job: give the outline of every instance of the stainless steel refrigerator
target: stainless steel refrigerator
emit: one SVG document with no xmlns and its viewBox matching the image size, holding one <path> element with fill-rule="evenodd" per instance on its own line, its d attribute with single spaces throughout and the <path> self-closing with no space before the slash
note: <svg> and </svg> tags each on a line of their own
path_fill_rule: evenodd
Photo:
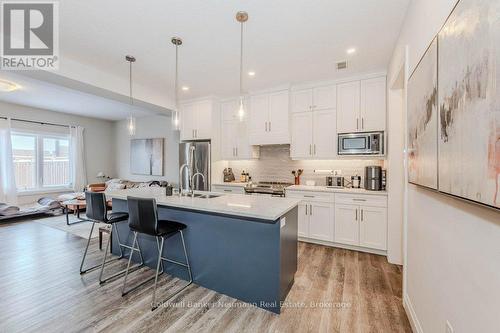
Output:
<svg viewBox="0 0 500 333">
<path fill-rule="evenodd" d="M 189 166 L 183 168 L 181 177 L 183 190 L 188 190 L 192 180 L 192 176 L 196 173 L 201 173 L 204 177 L 197 175 L 194 180 L 194 190 L 210 191 L 211 185 L 211 148 L 210 141 L 198 141 L 194 142 L 185 142 L 179 144 L 179 168 L 186 164 Z M 189 169 L 189 178 L 188 175 L 188 167 Z"/>
</svg>

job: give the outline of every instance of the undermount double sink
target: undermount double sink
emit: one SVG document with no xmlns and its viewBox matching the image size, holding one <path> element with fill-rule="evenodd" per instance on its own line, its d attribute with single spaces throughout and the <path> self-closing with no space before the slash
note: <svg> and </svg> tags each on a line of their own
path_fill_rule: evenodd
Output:
<svg viewBox="0 0 500 333">
<path fill-rule="evenodd" d="M 221 196 L 222 195 L 216 194 L 207 194 L 199 193 L 195 193 L 193 196 L 193 197 L 207 199 L 216 198 Z"/>
</svg>

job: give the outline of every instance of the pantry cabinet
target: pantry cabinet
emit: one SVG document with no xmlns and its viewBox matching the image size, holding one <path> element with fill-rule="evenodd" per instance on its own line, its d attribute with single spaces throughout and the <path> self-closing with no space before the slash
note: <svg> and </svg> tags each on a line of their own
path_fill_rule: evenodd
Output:
<svg viewBox="0 0 500 333">
<path fill-rule="evenodd" d="M 254 95 L 250 96 L 249 119 L 249 144 L 254 145 L 290 144 L 289 119 L 289 92 L 286 90 L 277 92 L 264 94 Z"/>
<path fill-rule="evenodd" d="M 246 119 L 240 120 L 237 115 L 239 104 L 239 100 L 233 100 L 229 101 L 221 102 L 221 116 L 222 120 L 221 125 L 221 156 L 223 160 L 232 160 L 251 159 L 259 157 L 260 150 L 258 146 L 252 146 L 249 144 L 248 127 L 248 122 Z M 246 107 L 249 104 L 245 102 Z"/>
<path fill-rule="evenodd" d="M 212 138 L 212 113 L 216 104 L 210 99 L 181 104 L 179 108 L 180 112 L 181 129 L 180 138 L 182 140 L 208 140 Z"/>
<path fill-rule="evenodd" d="M 337 129 L 338 133 L 377 131 L 384 131 L 386 126 L 386 76 L 349 82 L 337 85 Z"/>
</svg>

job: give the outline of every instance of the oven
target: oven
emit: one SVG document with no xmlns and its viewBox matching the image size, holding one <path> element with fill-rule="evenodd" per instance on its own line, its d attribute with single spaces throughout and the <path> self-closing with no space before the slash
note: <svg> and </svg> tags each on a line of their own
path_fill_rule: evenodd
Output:
<svg viewBox="0 0 500 333">
<path fill-rule="evenodd" d="M 384 155 L 384 132 L 362 132 L 358 133 L 346 133 L 338 134 L 338 155 Z"/>
</svg>

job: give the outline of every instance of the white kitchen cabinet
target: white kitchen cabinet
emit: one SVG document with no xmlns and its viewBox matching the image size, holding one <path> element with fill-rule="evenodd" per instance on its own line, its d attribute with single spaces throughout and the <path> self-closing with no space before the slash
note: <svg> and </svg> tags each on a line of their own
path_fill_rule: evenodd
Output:
<svg viewBox="0 0 500 333">
<path fill-rule="evenodd" d="M 298 113 L 292 114 L 291 129 L 291 148 L 290 153 L 292 158 L 297 159 L 307 159 L 312 157 L 313 129 L 313 114 L 310 112 L 304 112 L 302 113 Z"/>
<path fill-rule="evenodd" d="M 292 113 L 321 110 L 330 109 L 336 109 L 336 88 L 335 84 L 330 86 L 323 86 L 307 89 L 294 91 L 292 94 Z"/>
<path fill-rule="evenodd" d="M 249 121 L 249 144 L 254 145 L 286 144 L 290 143 L 289 122 L 289 94 L 287 90 L 273 93 L 250 96 Z"/>
<path fill-rule="evenodd" d="M 355 245 L 359 245 L 359 234 L 358 211 L 358 206 L 341 204 L 335 204 L 335 242 L 342 244 Z"/>
<path fill-rule="evenodd" d="M 302 192 L 290 191 L 286 193 L 287 197 L 302 199 L 298 207 L 298 236 L 309 239 L 332 242 L 334 239 L 334 196 L 327 194 L 318 194 L 311 192 Z"/>
<path fill-rule="evenodd" d="M 335 121 L 336 117 L 334 108 L 319 111 L 296 113 L 292 114 L 291 135 L 292 139 L 291 146 L 291 157 L 294 159 L 323 159 L 336 157 L 336 136 Z"/>
<path fill-rule="evenodd" d="M 357 132 L 359 130 L 360 98 L 360 81 L 356 81 L 340 84 L 337 87 L 337 132 L 342 133 Z"/>
<path fill-rule="evenodd" d="M 214 107 L 214 104 L 212 100 L 204 100 L 200 101 L 192 102 L 180 105 L 180 111 L 181 131 L 180 136 L 181 140 L 207 140 L 211 139 L 212 129 L 212 111 Z"/>
<path fill-rule="evenodd" d="M 334 241 L 334 207 L 333 203 L 313 202 L 309 202 L 309 208 L 308 212 L 309 222 L 309 237 L 315 239 L 325 241 Z"/>
<path fill-rule="evenodd" d="M 237 111 L 239 100 L 232 100 L 221 103 L 222 122 L 221 125 L 221 156 L 223 160 L 236 160 L 258 158 L 259 156 L 260 150 L 258 146 L 251 146 L 249 142 L 247 120 L 240 121 L 237 115 Z"/>
<path fill-rule="evenodd" d="M 338 133 L 360 132 L 373 131 L 384 131 L 386 122 L 386 76 L 350 82 L 337 85 L 337 129 Z"/>
<path fill-rule="evenodd" d="M 364 131 L 380 131 L 385 130 L 386 124 L 386 77 L 380 77 L 376 78 L 361 81 L 361 106 L 360 110 L 361 116 L 361 129 Z"/>
<path fill-rule="evenodd" d="M 377 250 L 387 250 L 387 199 L 385 196 L 365 195 L 353 195 L 343 194 L 341 195 L 336 195 L 335 214 L 335 243 L 359 246 Z"/>
<path fill-rule="evenodd" d="M 232 185 L 231 184 L 231 183 L 226 184 L 212 184 L 212 186 L 211 191 L 214 192 L 224 194 L 245 194 L 244 186 L 242 184 Z"/>
<path fill-rule="evenodd" d="M 360 206 L 360 212 L 359 245 L 361 246 L 376 249 L 385 250 L 387 247 L 387 209 L 383 207 Z"/>
</svg>

